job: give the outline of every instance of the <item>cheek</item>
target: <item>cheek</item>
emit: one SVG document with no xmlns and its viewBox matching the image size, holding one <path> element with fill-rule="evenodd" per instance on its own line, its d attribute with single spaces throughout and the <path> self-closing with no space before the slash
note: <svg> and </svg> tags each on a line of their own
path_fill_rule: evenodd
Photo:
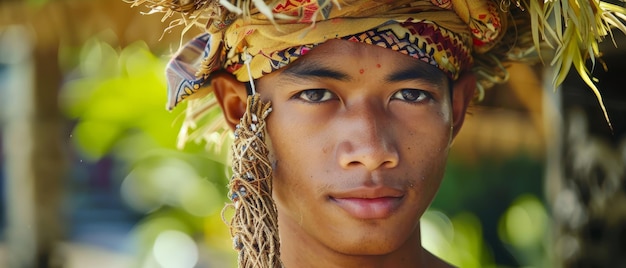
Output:
<svg viewBox="0 0 626 268">
<path fill-rule="evenodd" d="M 315 172 L 323 172 L 323 170 L 317 170 L 312 167 L 319 166 L 318 162 L 322 159 L 323 151 L 319 146 L 312 146 L 320 142 L 312 140 L 310 130 L 307 130 L 297 124 L 291 123 L 296 121 L 292 120 L 286 116 L 276 114 L 268 120 L 268 145 L 270 152 L 270 159 L 273 170 L 273 192 L 276 202 L 288 207 L 292 206 L 310 199 L 314 198 L 315 189 L 319 188 L 320 183 L 312 179 L 319 176 Z"/>
<path fill-rule="evenodd" d="M 405 171 L 408 178 L 412 178 L 411 184 L 415 186 L 414 190 L 430 195 L 424 192 L 435 192 L 443 176 L 448 154 L 451 134 L 450 121 L 437 116 L 426 116 L 419 119 L 411 118 L 404 118 L 401 124 L 402 128 L 395 132 L 400 134 L 399 138 L 398 147 L 401 151 L 401 161 L 403 160 L 404 164 L 410 166 Z"/>
</svg>

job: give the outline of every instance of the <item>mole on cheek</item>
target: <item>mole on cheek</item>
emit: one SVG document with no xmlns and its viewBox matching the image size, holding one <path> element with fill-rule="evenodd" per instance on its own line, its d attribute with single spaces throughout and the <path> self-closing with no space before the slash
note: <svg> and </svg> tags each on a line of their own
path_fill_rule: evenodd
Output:
<svg viewBox="0 0 626 268">
<path fill-rule="evenodd" d="M 381 68 L 381 64 L 376 64 L 377 69 L 378 68 Z"/>
<path fill-rule="evenodd" d="M 359 72 L 361 74 L 362 74 L 366 71 L 364 69 L 360 69 Z"/>
</svg>

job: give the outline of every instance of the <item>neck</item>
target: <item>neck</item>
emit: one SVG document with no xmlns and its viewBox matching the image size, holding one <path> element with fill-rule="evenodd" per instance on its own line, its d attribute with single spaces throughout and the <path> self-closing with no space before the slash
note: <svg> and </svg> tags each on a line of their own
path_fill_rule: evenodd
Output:
<svg viewBox="0 0 626 268">
<path fill-rule="evenodd" d="M 382 267 L 433 267 L 436 260 L 439 260 L 421 247 L 421 238 L 419 225 L 416 227 L 414 232 L 408 235 L 407 240 L 398 248 L 390 252 L 385 252 L 379 255 L 367 255 L 347 254 L 334 250 L 331 248 L 303 232 L 294 230 L 291 228 L 302 228 L 296 223 L 281 221 L 279 216 L 280 235 L 281 241 L 281 258 L 285 268 L 299 267 L 303 268 L 314 267 L 326 267 L 330 268 L 339 267 L 377 268 Z"/>
</svg>

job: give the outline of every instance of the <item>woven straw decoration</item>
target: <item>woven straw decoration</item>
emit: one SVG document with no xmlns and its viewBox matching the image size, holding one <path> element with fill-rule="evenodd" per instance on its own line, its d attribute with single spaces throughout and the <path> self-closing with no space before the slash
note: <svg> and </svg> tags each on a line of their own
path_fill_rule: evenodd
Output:
<svg viewBox="0 0 626 268">
<path fill-rule="evenodd" d="M 265 120 L 271 111 L 270 103 L 262 103 L 257 93 L 248 97 L 246 111 L 235 131 L 235 138 L 232 146 L 233 156 L 233 175 L 229 184 L 231 204 L 227 205 L 225 209 L 234 208 L 234 215 L 229 224 L 234 248 L 239 251 L 238 261 L 239 267 L 278 268 L 283 267 L 280 260 L 277 215 L 276 207 L 272 199 L 271 165 L 268 158 L 268 151 L 265 141 Z"/>
</svg>

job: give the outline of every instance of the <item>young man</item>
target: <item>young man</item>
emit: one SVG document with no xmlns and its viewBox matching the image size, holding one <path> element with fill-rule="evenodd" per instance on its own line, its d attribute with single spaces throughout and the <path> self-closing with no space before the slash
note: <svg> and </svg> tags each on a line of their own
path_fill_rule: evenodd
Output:
<svg viewBox="0 0 626 268">
<path fill-rule="evenodd" d="M 178 53 L 169 66 L 170 109 L 188 97 L 190 126 L 214 106 L 221 107 L 226 123 L 235 134 L 231 198 L 235 212 L 231 227 L 241 267 L 449 267 L 446 263 L 422 249 L 419 219 L 431 202 L 440 184 L 451 143 L 462 127 L 466 110 L 475 93 L 495 82 L 504 81 L 507 75 L 500 62 L 522 56 L 533 46 L 533 30 L 538 37 L 546 9 L 550 11 L 567 6 L 556 3 L 553 9 L 533 1 L 516 2 L 519 8 L 507 1 L 475 0 L 320 1 L 296 0 L 273 1 L 270 6 L 263 1 L 187 1 L 135 0 L 135 4 L 146 3 L 156 11 L 182 12 L 187 23 L 205 20 L 207 33 L 193 40 Z M 580 16 L 600 17 L 607 5 L 579 9 L 597 12 Z M 590 44 L 607 32 L 602 28 L 582 43 Z M 532 17 L 539 24 L 531 31 L 528 26 Z M 576 17 L 567 12 L 559 12 L 571 19 Z"/>
<path fill-rule="evenodd" d="M 475 81 L 472 74 L 468 74 L 454 83 L 454 89 L 443 72 L 426 63 L 384 48 L 342 40 L 331 40 L 320 45 L 291 65 L 258 79 L 256 86 L 261 98 L 271 102 L 273 110 L 266 122 L 273 174 L 273 197 L 277 207 L 281 258 L 285 267 L 445 267 L 446 265 L 421 247 L 419 219 L 431 202 L 441 181 L 451 141 L 461 128 L 467 105 L 474 95 Z M 212 86 L 229 125 L 233 130 L 245 111 L 247 95 L 245 84 L 238 81 L 228 73 L 212 78 Z"/>
</svg>

